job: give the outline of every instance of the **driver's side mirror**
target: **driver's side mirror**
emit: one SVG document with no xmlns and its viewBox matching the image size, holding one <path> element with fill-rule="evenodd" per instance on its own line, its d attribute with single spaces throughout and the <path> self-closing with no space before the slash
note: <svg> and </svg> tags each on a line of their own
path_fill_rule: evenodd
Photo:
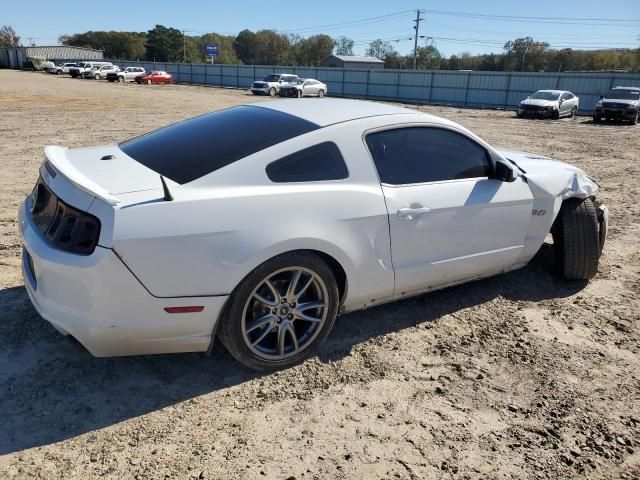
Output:
<svg viewBox="0 0 640 480">
<path fill-rule="evenodd" d="M 501 160 L 495 160 L 495 179 L 500 181 L 507 182 L 512 182 L 517 179 L 517 175 L 514 168 L 512 166 L 505 163 Z"/>
</svg>

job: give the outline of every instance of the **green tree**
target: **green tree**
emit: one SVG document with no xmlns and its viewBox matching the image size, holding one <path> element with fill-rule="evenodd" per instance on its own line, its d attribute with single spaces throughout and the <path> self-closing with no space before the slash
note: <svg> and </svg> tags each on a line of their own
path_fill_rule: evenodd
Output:
<svg viewBox="0 0 640 480">
<path fill-rule="evenodd" d="M 233 42 L 233 49 L 237 58 L 245 64 L 254 64 L 256 57 L 256 46 L 257 42 L 255 33 L 250 30 L 244 29 L 235 38 Z"/>
<path fill-rule="evenodd" d="M 146 34 L 141 32 L 93 31 L 69 35 L 63 35 L 59 37 L 59 43 L 65 45 L 97 49 L 103 51 L 106 58 L 116 58 L 137 59 L 144 58 L 145 54 L 145 50 Z"/>
<path fill-rule="evenodd" d="M 227 35 L 222 35 L 215 33 L 209 33 L 198 37 L 196 42 L 197 44 L 199 58 L 211 61 L 209 57 L 205 57 L 205 47 L 207 43 L 218 43 L 218 56 L 213 58 L 213 63 L 230 64 L 235 64 L 242 63 L 235 54 L 234 43 L 236 37 Z"/>
<path fill-rule="evenodd" d="M 337 55 L 345 55 L 350 56 L 354 55 L 353 51 L 354 41 L 348 37 L 342 36 L 337 39 L 336 40 L 334 53 Z"/>
<path fill-rule="evenodd" d="M 326 58 L 332 54 L 335 43 L 331 37 L 322 34 L 320 35 L 315 35 L 303 40 L 296 47 L 298 64 L 308 66 L 318 66 Z"/>
<path fill-rule="evenodd" d="M 510 58 L 510 65 L 507 67 L 515 66 L 514 70 L 531 71 L 537 71 L 543 69 L 544 65 L 544 53 L 549 45 L 547 42 L 539 42 L 535 41 L 530 37 L 526 37 L 506 42 L 503 48 Z"/>
<path fill-rule="evenodd" d="M 416 69 L 439 69 L 441 63 L 442 57 L 440 53 L 435 46 L 428 46 L 426 47 L 418 47 L 417 51 L 416 62 Z"/>
<path fill-rule="evenodd" d="M 407 58 L 401 55 L 396 51 L 394 50 L 388 53 L 387 53 L 384 59 L 384 67 L 390 69 L 401 69 L 407 67 Z"/>
<path fill-rule="evenodd" d="M 276 32 L 272 30 L 261 30 L 256 33 L 255 60 L 255 64 L 270 65 L 279 65 L 284 64 L 289 57 L 290 42 L 287 36 Z"/>
<path fill-rule="evenodd" d="M 155 28 L 147 32 L 146 51 L 146 57 L 148 60 L 163 61 L 181 61 L 183 58 L 183 35 L 181 31 L 177 29 L 156 24 Z"/>
<path fill-rule="evenodd" d="M 370 43 L 366 51 L 366 55 L 378 58 L 384 60 L 387 55 L 395 51 L 395 50 L 391 44 L 380 39 L 376 39 Z"/>
</svg>

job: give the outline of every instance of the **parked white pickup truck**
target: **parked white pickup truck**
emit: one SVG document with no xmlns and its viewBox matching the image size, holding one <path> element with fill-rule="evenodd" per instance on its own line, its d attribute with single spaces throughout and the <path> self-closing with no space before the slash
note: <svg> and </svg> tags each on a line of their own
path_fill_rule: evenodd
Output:
<svg viewBox="0 0 640 480">
<path fill-rule="evenodd" d="M 113 82 L 117 81 L 122 83 L 127 82 L 131 82 L 135 81 L 135 78 L 139 76 L 144 75 L 147 71 L 142 67 L 128 67 L 122 71 L 112 72 L 108 72 L 106 77 L 109 82 Z"/>
</svg>

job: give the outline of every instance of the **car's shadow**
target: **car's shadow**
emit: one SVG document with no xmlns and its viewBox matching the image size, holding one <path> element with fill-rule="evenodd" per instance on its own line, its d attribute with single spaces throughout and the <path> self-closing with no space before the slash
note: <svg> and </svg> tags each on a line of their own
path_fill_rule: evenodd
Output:
<svg viewBox="0 0 640 480">
<path fill-rule="evenodd" d="M 210 357 L 200 354 L 185 354 L 98 359 L 93 357 L 74 342 L 63 338 L 33 311 L 23 287 L 0 289 L 0 455 L 59 441 L 121 422 L 176 403 L 248 381 L 262 375 L 242 368 L 222 348 L 216 348 Z M 518 271 L 424 295 L 340 317 L 329 340 L 320 348 L 319 361 L 335 361 L 348 354 L 353 346 L 378 336 L 435 320 L 446 314 L 487 302 L 498 296 L 509 299 L 534 301 L 571 295 L 583 288 L 584 284 L 560 281 L 551 275 L 550 248 L 543 248 L 529 266 Z"/>
</svg>

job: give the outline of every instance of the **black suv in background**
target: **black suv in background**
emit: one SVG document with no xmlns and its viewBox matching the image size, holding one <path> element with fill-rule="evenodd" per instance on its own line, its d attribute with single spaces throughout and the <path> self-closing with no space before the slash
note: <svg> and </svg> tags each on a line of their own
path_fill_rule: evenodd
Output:
<svg viewBox="0 0 640 480">
<path fill-rule="evenodd" d="M 604 119 L 608 120 L 629 121 L 634 125 L 640 121 L 639 115 L 640 109 L 640 87 L 623 87 L 619 86 L 612 89 L 610 93 L 606 96 L 602 96 L 600 100 L 597 102 L 593 116 L 593 122 L 596 123 Z"/>
</svg>

